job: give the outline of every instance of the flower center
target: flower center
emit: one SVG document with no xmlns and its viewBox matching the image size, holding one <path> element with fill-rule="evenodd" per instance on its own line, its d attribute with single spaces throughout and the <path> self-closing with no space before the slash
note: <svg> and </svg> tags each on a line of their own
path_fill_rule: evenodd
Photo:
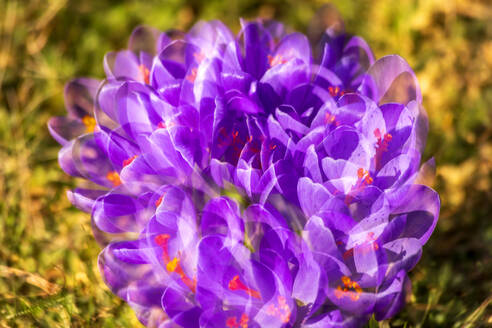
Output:
<svg viewBox="0 0 492 328">
<path fill-rule="evenodd" d="M 342 276 L 341 280 L 343 284 L 343 288 L 340 284 L 335 291 L 335 297 L 339 299 L 345 296 L 348 296 L 351 300 L 356 301 L 360 298 L 360 294 L 362 293 L 362 289 L 358 283 L 354 281 L 353 281 L 347 276 Z"/>
<path fill-rule="evenodd" d="M 357 172 L 358 179 L 356 183 L 352 188 L 352 190 L 351 194 L 346 195 L 345 200 L 345 204 L 348 205 L 352 202 L 355 196 L 359 193 L 367 186 L 372 184 L 373 183 L 373 179 L 370 175 L 368 171 L 363 169 L 364 168 L 359 168 Z"/>
<path fill-rule="evenodd" d="M 336 121 L 336 116 L 329 113 L 326 113 L 325 118 L 325 124 L 334 124 L 335 126 L 339 126 L 340 124 L 340 122 Z"/>
<path fill-rule="evenodd" d="M 356 185 L 358 188 L 362 186 L 366 186 L 371 184 L 373 183 L 373 179 L 371 178 L 369 173 L 368 171 L 363 169 L 364 168 L 359 168 L 357 172 L 358 177 L 358 181 Z"/>
<path fill-rule="evenodd" d="M 381 161 L 383 153 L 388 151 L 389 142 L 392 140 L 392 135 L 388 133 L 382 134 L 379 128 L 374 129 L 374 135 L 377 139 L 377 142 L 375 146 L 376 152 L 375 158 L 375 162 L 376 170 L 379 170 L 381 167 Z"/>
<path fill-rule="evenodd" d="M 279 317 L 282 323 L 287 323 L 290 321 L 291 311 L 286 301 L 285 297 L 281 296 L 278 296 L 277 301 L 277 305 L 273 304 L 270 304 L 267 309 L 266 313 L 272 316 Z"/>
<path fill-rule="evenodd" d="M 180 278 L 185 285 L 194 293 L 196 289 L 196 279 L 190 279 L 184 272 L 181 266 L 179 257 L 174 257 L 171 261 L 168 251 L 168 242 L 170 238 L 170 234 L 159 234 L 154 239 L 155 243 L 162 249 L 163 253 L 162 257 L 164 261 L 167 271 L 171 273 L 176 273 Z"/>
<path fill-rule="evenodd" d="M 218 145 L 221 147 L 230 147 L 234 160 L 238 160 L 246 144 L 253 142 L 253 136 L 248 136 L 245 140 L 239 135 L 239 131 L 233 131 L 231 135 L 229 135 L 224 127 L 219 130 L 218 141 Z M 258 153 L 262 150 L 254 145 L 249 149 L 254 153 Z M 277 147 L 275 146 L 273 149 Z"/>
<path fill-rule="evenodd" d="M 240 279 L 238 275 L 236 275 L 230 280 L 228 284 L 228 288 L 233 291 L 241 290 L 243 291 L 250 296 L 256 298 L 260 299 L 261 297 L 259 292 L 257 291 L 247 287 Z"/>
<path fill-rule="evenodd" d="M 328 89 L 329 92 L 332 97 L 342 96 L 347 92 L 342 90 L 341 89 L 339 86 L 329 86 Z"/>
<path fill-rule="evenodd" d="M 88 115 L 87 115 L 82 118 L 82 123 L 85 125 L 87 134 L 88 133 L 90 133 L 94 132 L 96 126 L 96 122 L 95 118 Z"/>
</svg>

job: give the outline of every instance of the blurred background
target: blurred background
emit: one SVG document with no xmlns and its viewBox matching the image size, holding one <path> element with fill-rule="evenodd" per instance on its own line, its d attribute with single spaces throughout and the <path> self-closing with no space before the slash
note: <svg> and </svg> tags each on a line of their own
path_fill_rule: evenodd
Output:
<svg viewBox="0 0 492 328">
<path fill-rule="evenodd" d="M 174 28 L 186 30 L 197 20 L 221 19 L 237 33 L 239 29 L 239 17 L 250 18 L 259 17 L 279 19 L 299 31 L 307 32 L 314 14 L 327 1 L 277 1 L 273 0 L 141 1 L 0 0 L 0 327 L 140 327 L 131 309 L 111 293 L 101 280 L 96 263 L 100 249 L 92 237 L 89 216 L 72 207 L 64 194 L 78 182 L 63 173 L 57 163 L 58 144 L 49 136 L 46 124 L 49 117 L 64 114 L 63 85 L 74 76 L 103 77 L 102 58 L 107 51 L 124 48 L 132 29 L 139 24 L 147 24 L 163 30 Z M 388 1 L 384 0 L 356 1 L 341 0 L 332 2 L 344 17 L 347 30 L 366 39 L 378 58 L 395 52 L 407 59 L 419 77 L 430 122 L 430 132 L 425 159 L 435 156 L 438 171 L 434 183 L 442 199 L 441 215 L 436 231 L 424 249 L 422 260 L 411 273 L 413 291 L 404 310 L 392 320 L 382 323 L 370 322 L 369 327 L 471 327 L 492 326 L 492 102 L 492 2 L 485 0 L 414 0 Z"/>
</svg>

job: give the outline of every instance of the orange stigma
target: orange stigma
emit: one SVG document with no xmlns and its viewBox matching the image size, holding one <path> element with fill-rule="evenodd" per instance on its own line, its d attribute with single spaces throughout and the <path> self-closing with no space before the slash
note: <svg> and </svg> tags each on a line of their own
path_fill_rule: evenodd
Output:
<svg viewBox="0 0 492 328">
<path fill-rule="evenodd" d="M 95 118 L 88 115 L 87 115 L 82 118 L 82 123 L 85 125 L 87 134 L 88 133 L 90 133 L 94 132 L 96 126 L 96 122 Z"/>
<path fill-rule="evenodd" d="M 186 76 L 186 78 L 189 82 L 194 83 L 196 79 L 197 75 L 197 68 L 193 68 L 191 71 L 191 74 Z"/>
<path fill-rule="evenodd" d="M 274 56 L 269 55 L 267 56 L 270 67 L 273 67 L 280 64 L 284 64 L 288 61 L 285 59 L 283 59 L 282 55 L 279 54 Z"/>
<path fill-rule="evenodd" d="M 156 200 L 155 205 L 157 207 L 161 204 L 165 195 L 165 193 L 162 195 Z"/>
<path fill-rule="evenodd" d="M 121 182 L 119 174 L 115 171 L 111 171 L 107 173 L 106 178 L 108 180 L 112 183 L 114 187 L 121 185 Z"/>
<path fill-rule="evenodd" d="M 340 97 L 344 95 L 347 92 L 342 90 L 341 89 L 339 86 L 329 86 L 328 89 L 329 92 L 332 97 L 340 96 Z"/>
<path fill-rule="evenodd" d="M 150 80 L 149 79 L 150 75 L 150 71 L 149 70 L 145 65 L 141 64 L 138 66 L 139 72 L 140 77 L 141 81 L 142 81 L 146 84 L 150 84 Z"/>
<path fill-rule="evenodd" d="M 233 291 L 240 290 L 246 292 L 249 296 L 260 299 L 261 297 L 260 293 L 257 291 L 247 287 L 240 279 L 238 275 L 236 275 L 230 280 L 228 284 L 228 288 Z"/>
<path fill-rule="evenodd" d="M 339 91 L 340 91 L 340 89 L 337 85 L 336 87 L 331 86 L 327 88 L 329 89 L 328 90 L 331 96 L 333 97 L 337 96 Z"/>
<path fill-rule="evenodd" d="M 392 135 L 388 133 L 382 134 L 378 127 L 374 131 L 374 136 L 376 137 L 377 141 L 375 148 L 376 149 L 375 162 L 376 170 L 378 170 L 381 168 L 381 164 L 382 156 L 384 152 L 388 151 L 389 142 L 392 140 Z"/>
<path fill-rule="evenodd" d="M 353 281 L 347 276 L 342 276 L 341 280 L 343 284 L 343 289 L 341 285 L 339 285 L 335 291 L 335 297 L 339 299 L 345 296 L 348 296 L 351 300 L 356 301 L 360 298 L 360 294 L 362 293 L 362 289 L 360 286 L 357 282 Z"/>
<path fill-rule="evenodd" d="M 139 155 L 135 155 L 123 161 L 123 167 L 125 167 L 132 163 L 138 156 Z"/>
</svg>

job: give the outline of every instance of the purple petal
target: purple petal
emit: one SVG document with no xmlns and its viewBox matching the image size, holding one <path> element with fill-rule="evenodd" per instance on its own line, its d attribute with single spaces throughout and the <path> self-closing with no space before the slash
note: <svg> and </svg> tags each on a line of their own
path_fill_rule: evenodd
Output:
<svg viewBox="0 0 492 328">
<path fill-rule="evenodd" d="M 406 104 L 415 99 L 419 103 L 423 102 L 419 84 L 413 71 L 404 59 L 396 55 L 390 55 L 379 59 L 368 70 L 359 88 L 360 93 L 368 96 L 379 104 L 389 103 L 393 102 Z"/>
<path fill-rule="evenodd" d="M 52 117 L 48 122 L 48 127 L 49 131 L 53 138 L 63 146 L 67 145 L 70 140 L 75 138 L 80 135 L 84 134 L 87 130 L 83 123 L 78 119 L 72 119 L 68 117 Z"/>
<path fill-rule="evenodd" d="M 94 102 L 96 94 L 100 81 L 88 78 L 78 78 L 67 83 L 65 87 L 64 94 L 65 106 L 67 109 L 69 116 L 75 118 L 82 119 L 86 116 L 93 117 L 94 109 Z"/>
</svg>

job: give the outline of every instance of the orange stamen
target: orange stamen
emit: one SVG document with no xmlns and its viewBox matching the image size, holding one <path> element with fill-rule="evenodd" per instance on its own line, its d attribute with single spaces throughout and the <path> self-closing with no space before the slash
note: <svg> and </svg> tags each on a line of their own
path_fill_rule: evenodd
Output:
<svg viewBox="0 0 492 328">
<path fill-rule="evenodd" d="M 175 272 L 178 264 L 179 263 L 179 259 L 175 257 L 175 258 L 166 264 L 166 267 L 167 271 L 171 272 Z"/>
<path fill-rule="evenodd" d="M 362 182 L 362 185 L 369 185 L 373 183 L 373 179 L 370 176 L 368 171 L 363 169 L 364 168 L 359 168 L 357 172 L 358 178 L 359 181 L 358 181 L 356 186 L 359 187 Z"/>
<path fill-rule="evenodd" d="M 112 183 L 114 187 L 121 185 L 121 181 L 119 175 L 116 171 L 111 171 L 107 173 L 106 178 L 108 180 Z"/>
<path fill-rule="evenodd" d="M 330 113 L 326 113 L 325 118 L 325 124 L 331 124 L 335 123 L 335 125 L 338 125 L 339 122 L 335 121 L 336 117 L 335 115 L 331 115 Z"/>
<path fill-rule="evenodd" d="M 328 90 L 330 94 L 332 97 L 336 97 L 338 94 L 340 90 L 341 89 L 337 86 L 335 87 L 331 86 L 327 88 L 329 89 Z"/>
<path fill-rule="evenodd" d="M 94 132 L 96 126 L 96 122 L 95 118 L 87 115 L 82 118 L 82 123 L 85 125 L 87 134 L 88 133 L 90 133 Z"/>
<path fill-rule="evenodd" d="M 286 301 L 285 297 L 281 296 L 278 296 L 277 301 L 277 305 L 271 304 L 268 307 L 266 311 L 267 314 L 273 316 L 278 317 L 281 321 L 283 323 L 288 323 L 290 320 L 291 315 L 291 311 Z"/>
<path fill-rule="evenodd" d="M 244 312 L 241 316 L 239 323 L 237 322 L 237 318 L 236 316 L 230 317 L 227 318 L 226 323 L 226 327 L 229 328 L 247 328 L 248 326 L 249 318 Z"/>
<path fill-rule="evenodd" d="M 242 328 L 246 328 L 248 327 L 249 317 L 244 313 L 243 313 L 240 319 L 239 326 Z"/>
<path fill-rule="evenodd" d="M 336 287 L 335 293 L 335 297 L 339 299 L 345 296 L 348 296 L 351 300 L 356 301 L 360 298 L 360 294 L 362 293 L 362 289 L 358 283 L 354 281 L 353 281 L 348 277 L 343 275 L 341 279 L 344 286 L 343 289 L 340 285 Z"/>
</svg>

